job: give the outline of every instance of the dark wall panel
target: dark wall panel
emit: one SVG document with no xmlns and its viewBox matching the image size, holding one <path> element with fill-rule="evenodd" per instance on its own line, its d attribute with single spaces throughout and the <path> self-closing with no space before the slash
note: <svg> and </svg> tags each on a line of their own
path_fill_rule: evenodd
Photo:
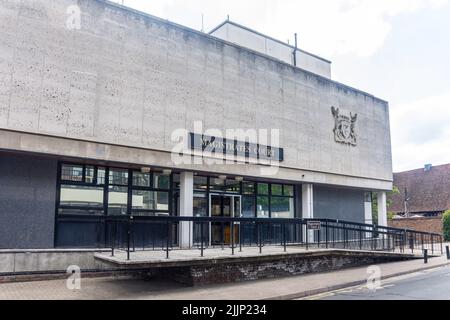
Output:
<svg viewBox="0 0 450 320">
<path fill-rule="evenodd" d="M 57 161 L 28 156 L 18 156 L 0 152 L 0 248 L 7 249 L 35 249 L 54 248 L 54 235 L 55 201 L 57 166 Z"/>
<path fill-rule="evenodd" d="M 342 189 L 318 186 L 314 186 L 314 218 L 325 218 L 342 220 L 360 223 L 365 223 L 364 206 L 364 191 L 346 189 Z"/>
</svg>

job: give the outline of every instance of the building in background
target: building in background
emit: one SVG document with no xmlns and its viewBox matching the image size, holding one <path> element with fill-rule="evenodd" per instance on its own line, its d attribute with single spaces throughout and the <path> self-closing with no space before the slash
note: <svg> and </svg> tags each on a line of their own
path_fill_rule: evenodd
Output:
<svg viewBox="0 0 450 320">
<path fill-rule="evenodd" d="M 392 162 L 388 103 L 371 95 L 331 80 L 331 62 L 228 21 L 208 35 L 104 0 L 79 0 L 75 9 L 69 0 L 51 1 L 38 0 L 1 2 L 0 83 L 0 247 L 10 249 L 104 247 L 111 231 L 102 218 L 109 216 L 154 215 L 211 216 L 277 218 L 329 218 L 363 223 L 372 221 L 371 193 L 378 193 L 379 224 L 387 226 L 386 193 L 392 189 Z M 198 120 L 205 129 L 279 130 L 279 141 L 255 142 L 239 138 L 222 142 L 235 147 L 232 165 L 217 164 L 205 165 L 204 159 L 221 160 L 230 149 L 208 156 L 198 153 L 193 143 L 191 149 L 182 151 L 192 163 L 174 163 L 173 154 L 178 142 L 172 138 L 175 131 L 183 129 L 194 142 L 216 142 L 220 137 L 208 137 L 196 131 L 194 125 Z M 199 231 L 183 227 L 175 231 L 175 240 L 181 247 L 191 245 Z M 208 227 L 211 245 L 229 232 L 220 223 Z M 165 229 L 141 230 L 142 237 L 164 238 Z M 263 173 L 268 164 L 277 168 L 275 173 Z"/>
<path fill-rule="evenodd" d="M 443 212 L 450 210 L 450 164 L 437 166 L 427 165 L 423 168 L 394 174 L 394 185 L 399 189 L 400 193 L 392 196 L 392 204 L 389 210 L 398 216 L 407 217 L 432 217 L 441 216 Z"/>
</svg>

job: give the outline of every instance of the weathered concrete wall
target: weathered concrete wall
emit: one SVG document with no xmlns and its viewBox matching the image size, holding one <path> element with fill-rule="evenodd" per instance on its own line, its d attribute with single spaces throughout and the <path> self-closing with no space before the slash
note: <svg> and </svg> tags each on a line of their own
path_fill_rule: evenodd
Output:
<svg viewBox="0 0 450 320">
<path fill-rule="evenodd" d="M 387 224 L 391 227 L 402 229 L 409 229 L 419 231 L 439 234 L 443 234 L 443 222 L 442 217 L 429 217 L 427 218 L 417 218 L 401 219 L 389 220 Z"/>
<path fill-rule="evenodd" d="M 33 1 L 2 1 L 0 5 L 0 56 L 0 128 L 110 144 L 122 145 L 169 152 L 174 145 L 170 138 L 174 129 L 185 128 L 192 131 L 194 120 L 203 120 L 205 128 L 281 129 L 281 145 L 285 150 L 284 167 L 304 170 L 311 174 L 303 178 L 309 182 L 336 180 L 334 184 L 344 185 L 347 178 L 360 178 L 366 181 L 358 185 L 389 190 L 391 186 L 392 172 L 388 104 L 361 92 L 270 59 L 206 35 L 100 1 L 84 0 L 77 1 L 82 13 L 80 30 L 68 30 L 66 9 L 75 2 L 70 0 L 51 1 L 37 0 Z M 343 111 L 357 113 L 358 147 L 352 147 L 336 143 L 333 136 L 334 121 L 330 106 L 340 107 Z M 153 155 L 153 165 L 167 166 L 170 162 Z M 242 174 L 246 172 L 235 168 L 228 168 L 229 173 Z M 57 148 L 49 148 L 51 153 L 64 154 Z M 293 177 L 301 182 L 303 171 Z M 209 168 L 213 172 L 222 170 L 218 166 Z M 39 148 L 35 146 L 21 146 L 22 149 Z"/>
<path fill-rule="evenodd" d="M 364 193 L 363 191 L 347 189 L 341 189 L 319 186 L 314 186 L 314 218 L 324 218 L 335 219 L 352 222 L 365 223 L 364 204 Z"/>
<path fill-rule="evenodd" d="M 56 160 L 49 160 L 35 157 L 11 155 L 0 151 L 0 248 L 30 249 L 39 248 L 52 248 L 54 244 L 54 238 L 56 187 L 57 164 Z"/>
<path fill-rule="evenodd" d="M 111 270 L 93 258 L 96 253 L 107 251 L 108 250 L 78 250 L 28 250 L 24 251 L 18 250 L 0 250 L 0 275 L 22 274 L 31 273 L 42 273 L 65 272 L 69 266 L 76 266 L 80 267 L 81 271 L 94 271 Z"/>
<path fill-rule="evenodd" d="M 375 264 L 406 260 L 412 258 L 399 255 L 391 255 L 379 253 L 333 252 L 334 253 L 326 252 L 318 254 L 278 257 L 268 257 L 257 259 L 248 259 L 244 261 L 198 265 L 194 265 L 189 267 L 183 267 L 165 268 L 152 270 L 152 274 L 166 277 L 187 285 L 194 286 L 201 286 L 222 283 L 230 283 L 299 275 L 311 273 L 329 272 L 335 270 Z"/>
</svg>

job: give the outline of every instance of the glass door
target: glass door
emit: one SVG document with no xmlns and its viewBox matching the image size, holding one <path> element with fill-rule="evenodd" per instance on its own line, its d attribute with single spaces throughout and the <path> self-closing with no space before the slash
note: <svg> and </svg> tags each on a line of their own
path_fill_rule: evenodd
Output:
<svg viewBox="0 0 450 320">
<path fill-rule="evenodd" d="M 239 218 L 242 217 L 242 202 L 241 204 L 242 199 L 241 196 L 234 196 L 233 199 L 234 212 L 234 216 L 235 218 Z M 240 241 L 239 237 L 240 235 L 240 228 L 241 226 L 239 222 L 238 222 L 234 224 L 234 239 L 236 244 L 238 244 Z"/>
<path fill-rule="evenodd" d="M 225 196 L 221 199 L 223 199 L 223 217 L 228 218 L 234 217 L 233 216 L 233 197 Z M 231 227 L 229 223 L 225 223 L 222 228 L 224 245 L 230 245 L 231 243 Z"/>
<path fill-rule="evenodd" d="M 222 242 L 223 236 L 222 223 L 218 222 L 211 222 L 211 226 L 210 231 L 211 229 L 210 241 L 211 245 L 220 245 Z M 222 212 L 222 196 L 218 195 L 211 195 L 210 202 L 210 214 L 212 218 L 216 217 L 220 217 L 223 215 Z"/>
<path fill-rule="evenodd" d="M 237 217 L 241 217 L 241 196 L 235 196 L 221 195 L 211 194 L 210 199 L 210 215 L 212 218 L 217 217 L 223 217 L 228 218 Z M 211 245 L 231 245 L 231 227 L 230 223 L 216 222 L 211 222 L 211 228 L 210 241 Z M 235 243 L 238 243 L 239 237 L 239 223 L 235 223 L 234 228 L 234 235 Z"/>
</svg>

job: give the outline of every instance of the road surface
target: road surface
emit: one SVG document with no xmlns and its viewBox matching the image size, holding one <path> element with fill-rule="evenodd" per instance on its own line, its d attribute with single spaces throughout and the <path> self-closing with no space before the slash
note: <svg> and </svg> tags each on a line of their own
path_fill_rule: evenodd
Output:
<svg viewBox="0 0 450 320">
<path fill-rule="evenodd" d="M 395 278 L 386 280 L 381 282 L 381 288 L 377 290 L 372 290 L 368 289 L 367 285 L 358 287 L 335 291 L 312 297 L 306 298 L 310 300 L 450 300 L 450 267 L 443 267 L 437 269 L 429 270 Z"/>
</svg>

